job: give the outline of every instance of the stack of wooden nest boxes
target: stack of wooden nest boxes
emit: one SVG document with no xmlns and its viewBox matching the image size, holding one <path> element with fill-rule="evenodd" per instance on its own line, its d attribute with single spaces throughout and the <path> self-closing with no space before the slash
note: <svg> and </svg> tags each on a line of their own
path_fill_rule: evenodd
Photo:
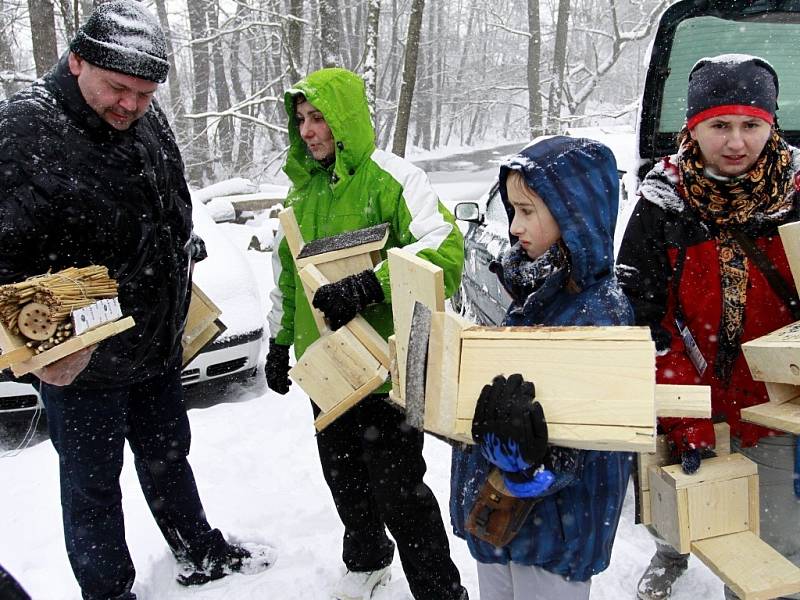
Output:
<svg viewBox="0 0 800 600">
<path fill-rule="evenodd" d="M 741 455 L 729 455 L 727 425 L 717 425 L 718 457 L 704 461 L 697 475 L 686 476 L 670 461 L 665 439 L 656 432 L 656 416 L 711 417 L 709 387 L 660 385 L 655 383 L 655 348 L 647 327 L 480 327 L 446 310 L 442 269 L 399 248 L 382 251 L 388 233 L 372 229 L 316 242 L 317 248 L 305 246 L 290 208 L 279 217 L 309 299 L 320 285 L 377 265 L 382 259 L 389 262 L 395 335 L 385 343 L 361 316 L 335 333 L 329 330 L 321 314 L 315 314 L 321 337 L 310 347 L 289 374 L 322 410 L 316 424 L 320 430 L 386 381 L 387 369 L 393 383 L 389 399 L 406 410 L 408 423 L 453 443 L 472 444 L 471 423 L 480 390 L 498 374 L 520 373 L 536 385 L 536 397 L 547 416 L 550 443 L 578 449 L 638 452 L 637 503 L 638 521 L 653 526 L 663 538 L 682 552 L 693 552 L 745 600 L 770 598 L 800 591 L 800 571 L 758 537 L 758 477 L 755 464 Z M 366 236 L 362 248 L 357 243 L 359 235 Z"/>
</svg>

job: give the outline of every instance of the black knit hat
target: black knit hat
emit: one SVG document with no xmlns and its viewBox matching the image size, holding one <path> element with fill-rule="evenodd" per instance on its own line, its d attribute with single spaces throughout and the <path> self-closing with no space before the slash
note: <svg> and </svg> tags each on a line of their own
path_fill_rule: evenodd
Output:
<svg viewBox="0 0 800 600">
<path fill-rule="evenodd" d="M 724 114 L 737 114 L 758 117 L 772 124 L 775 118 L 779 85 L 777 73 L 768 62 L 758 57 L 740 54 L 727 54 L 701 59 L 695 64 L 689 75 L 687 106 L 687 126 L 690 130 L 701 121 Z"/>
<path fill-rule="evenodd" d="M 95 66 L 129 75 L 161 84 L 166 80 L 169 68 L 167 57 L 165 36 L 156 18 L 136 0 L 113 0 L 99 5 L 79 30 L 70 45 L 70 50 Z"/>
</svg>

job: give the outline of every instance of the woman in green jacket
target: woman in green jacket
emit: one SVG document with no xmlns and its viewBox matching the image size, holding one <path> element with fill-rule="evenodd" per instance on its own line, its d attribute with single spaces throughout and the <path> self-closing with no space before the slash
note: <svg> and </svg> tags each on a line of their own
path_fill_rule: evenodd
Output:
<svg viewBox="0 0 800 600">
<path fill-rule="evenodd" d="M 344 69 L 332 68 L 314 72 L 285 93 L 290 147 L 284 169 L 293 184 L 287 198 L 306 242 L 383 223 L 391 225 L 386 249 L 399 246 L 443 268 L 447 295 L 452 294 L 459 284 L 463 262 L 463 238 L 448 210 L 440 203 L 425 173 L 404 159 L 376 148 L 362 78 Z M 344 526 L 343 559 L 348 570 L 333 594 L 340 599 L 370 597 L 371 589 L 388 581 L 394 546 L 384 530 L 387 526 L 395 541 L 411 591 L 417 600 L 463 600 L 468 597 L 449 554 L 449 546 L 437 501 L 423 479 L 426 466 L 422 456 L 423 434 L 405 425 L 404 413 L 386 402 L 387 384 L 327 427 L 317 438 L 322 469 Z M 283 395 L 288 391 L 289 346 L 294 345 L 297 358 L 320 336 L 284 237 L 279 231 L 273 254 L 273 275 L 277 284 L 271 294 L 272 308 L 268 318 L 271 335 L 266 371 L 269 388 Z M 385 338 L 393 333 L 388 264 L 385 258 L 377 267 L 320 288 L 311 300 L 335 330 L 360 313 Z"/>
</svg>

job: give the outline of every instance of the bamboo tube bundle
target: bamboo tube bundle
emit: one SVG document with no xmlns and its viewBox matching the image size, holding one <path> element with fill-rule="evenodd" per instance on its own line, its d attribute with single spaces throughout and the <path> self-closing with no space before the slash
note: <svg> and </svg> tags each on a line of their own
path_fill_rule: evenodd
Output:
<svg viewBox="0 0 800 600">
<path fill-rule="evenodd" d="M 100 299 L 116 297 L 118 293 L 117 282 L 108 276 L 107 267 L 93 265 L 81 268 L 71 267 L 55 273 L 49 273 L 29 278 L 22 282 L 0 286 L 0 321 L 12 333 L 29 339 L 26 345 L 39 353 L 56 345 L 73 334 L 73 327 L 69 320 L 72 311 L 88 306 Z"/>
</svg>

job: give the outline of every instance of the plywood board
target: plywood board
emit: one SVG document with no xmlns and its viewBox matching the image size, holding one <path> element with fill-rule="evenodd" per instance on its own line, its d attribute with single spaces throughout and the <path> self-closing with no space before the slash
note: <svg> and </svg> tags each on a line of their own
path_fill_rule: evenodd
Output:
<svg viewBox="0 0 800 600">
<path fill-rule="evenodd" d="M 406 357 L 414 303 L 419 302 L 426 306 L 432 313 L 444 311 L 444 283 L 443 272 L 441 268 L 400 248 L 391 248 L 388 252 L 391 292 L 391 298 L 395 331 L 397 359 L 400 383 L 399 387 L 400 397 L 404 398 L 406 363 Z"/>
<path fill-rule="evenodd" d="M 800 222 L 793 222 L 779 226 L 778 230 L 781 237 L 782 244 L 789 263 L 796 290 L 800 290 Z"/>
<path fill-rule="evenodd" d="M 732 480 L 710 482 L 704 485 L 696 486 L 687 489 L 687 497 L 689 518 L 690 540 L 698 540 L 750 529 L 749 492 L 749 477 L 740 477 Z"/>
<path fill-rule="evenodd" d="M 800 591 L 800 570 L 788 560 L 750 531 L 741 532 L 693 542 L 690 550 L 743 600 L 763 600 L 791 595 Z"/>
<path fill-rule="evenodd" d="M 788 432 L 796 435 L 800 435 L 800 404 L 793 401 L 782 404 L 778 404 L 771 402 L 764 403 L 753 407 L 746 408 L 741 410 L 741 419 L 744 421 L 764 426 L 769 428 Z"/>
<path fill-rule="evenodd" d="M 654 438 L 655 418 L 655 355 L 653 343 L 649 339 L 617 341 L 592 338 L 589 331 L 580 340 L 571 336 L 567 339 L 508 338 L 476 339 L 469 337 L 471 330 L 465 330 L 463 335 L 458 404 L 458 418 L 472 418 L 477 400 L 484 385 L 490 384 L 497 374 L 521 373 L 525 379 L 535 384 L 536 398 L 542 405 L 548 424 L 603 425 L 649 428 Z"/>
<path fill-rule="evenodd" d="M 753 379 L 763 381 L 796 385 L 800 385 L 800 321 L 790 324 L 765 336 L 760 337 L 742 344 L 742 349 L 749 366 Z"/>
<path fill-rule="evenodd" d="M 117 321 L 105 324 L 80 335 L 73 337 L 62 343 L 25 361 L 17 363 L 12 365 L 12 371 L 17 377 L 39 369 L 78 351 L 93 345 L 133 327 L 135 323 L 133 317 L 126 317 Z M 102 352 L 102 348 L 97 350 Z"/>
<path fill-rule="evenodd" d="M 656 413 L 658 417 L 676 417 L 711 418 L 711 386 L 689 385 L 674 385 L 656 384 L 655 389 L 655 395 Z"/>
</svg>

